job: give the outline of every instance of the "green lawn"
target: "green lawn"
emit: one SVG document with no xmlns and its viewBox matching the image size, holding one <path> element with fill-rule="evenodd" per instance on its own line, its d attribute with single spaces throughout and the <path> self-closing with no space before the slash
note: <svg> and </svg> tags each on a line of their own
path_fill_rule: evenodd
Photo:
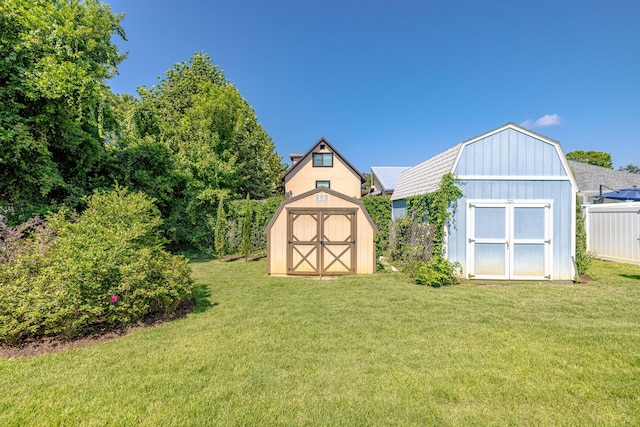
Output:
<svg viewBox="0 0 640 427">
<path fill-rule="evenodd" d="M 196 311 L 179 320 L 91 347 L 20 360 L 0 359 L 0 426 L 48 425 L 201 426 L 264 425 L 640 425 L 640 267 L 597 262 L 592 266 L 596 281 L 584 285 L 524 284 L 482 286 L 467 284 L 437 289 L 410 284 L 401 275 L 391 274 L 323 280 L 267 277 L 265 261 L 210 262 L 192 264 L 201 295 Z"/>
</svg>

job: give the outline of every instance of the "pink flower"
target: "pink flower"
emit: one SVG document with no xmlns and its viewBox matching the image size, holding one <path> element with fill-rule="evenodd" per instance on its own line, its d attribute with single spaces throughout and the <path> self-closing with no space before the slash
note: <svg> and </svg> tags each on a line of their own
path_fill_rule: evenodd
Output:
<svg viewBox="0 0 640 427">
<path fill-rule="evenodd" d="M 111 298 L 111 303 L 115 304 L 118 300 L 118 297 L 116 295 L 112 295 Z"/>
</svg>

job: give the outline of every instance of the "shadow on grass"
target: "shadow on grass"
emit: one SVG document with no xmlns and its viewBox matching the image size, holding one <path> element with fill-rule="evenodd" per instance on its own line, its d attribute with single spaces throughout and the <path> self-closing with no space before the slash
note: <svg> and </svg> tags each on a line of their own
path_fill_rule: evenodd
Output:
<svg viewBox="0 0 640 427">
<path fill-rule="evenodd" d="M 191 313 L 202 313 L 206 311 L 210 308 L 218 305 L 218 303 L 212 303 L 210 300 L 211 294 L 210 290 L 206 285 L 202 284 L 197 286 L 194 291 L 194 297 L 196 301 L 196 304 Z"/>
<path fill-rule="evenodd" d="M 187 254 L 186 253 L 185 258 L 187 258 L 190 263 L 198 263 L 207 262 L 212 260 L 216 258 L 215 257 L 209 254 Z"/>
<path fill-rule="evenodd" d="M 235 255 L 229 255 L 222 257 L 221 262 L 236 262 L 242 260 L 246 260 L 247 262 L 251 262 L 259 260 L 266 257 L 266 254 L 250 255 L 246 258 L 242 255 L 237 254 Z"/>
<path fill-rule="evenodd" d="M 634 280 L 640 280 L 640 275 L 622 274 L 619 275 L 622 277 L 623 277 Z"/>
</svg>

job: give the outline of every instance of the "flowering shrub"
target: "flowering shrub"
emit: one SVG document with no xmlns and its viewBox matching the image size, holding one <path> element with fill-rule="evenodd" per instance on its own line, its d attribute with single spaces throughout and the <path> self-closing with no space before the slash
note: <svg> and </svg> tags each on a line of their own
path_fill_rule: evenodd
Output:
<svg viewBox="0 0 640 427">
<path fill-rule="evenodd" d="M 96 193 L 87 199 L 88 209 L 78 216 L 62 211 L 48 218 L 47 223 L 28 228 L 31 232 L 17 236 L 20 230 L 4 228 L 1 238 L 0 263 L 0 341 L 16 343 L 27 337 L 58 334 L 71 337 L 88 332 L 97 327 L 111 328 L 137 322 L 152 314 L 168 313 L 176 309 L 180 302 L 192 297 L 193 284 L 186 259 L 172 255 L 165 251 L 157 231 L 161 219 L 151 199 L 141 193 L 129 193 L 126 189 L 117 188 L 110 192 Z"/>
</svg>

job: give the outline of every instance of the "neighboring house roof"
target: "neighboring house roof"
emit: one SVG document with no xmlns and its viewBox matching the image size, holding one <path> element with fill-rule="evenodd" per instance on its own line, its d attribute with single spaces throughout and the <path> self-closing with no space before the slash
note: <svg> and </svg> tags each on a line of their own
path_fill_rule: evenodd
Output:
<svg viewBox="0 0 640 427">
<path fill-rule="evenodd" d="M 640 186 L 640 174 L 636 174 L 627 172 L 610 169 L 585 163 L 568 160 L 568 164 L 576 180 L 579 192 L 586 193 L 598 194 L 600 189 L 600 185 L 608 187 L 605 192 L 611 191 L 609 189 L 617 190 L 630 187 L 634 185 Z"/>
<path fill-rule="evenodd" d="M 402 173 L 411 167 L 371 167 L 371 172 L 376 182 L 379 184 L 381 188 L 376 188 L 377 191 L 384 192 L 391 192 L 395 189 L 397 181 Z"/>
<path fill-rule="evenodd" d="M 391 200 L 398 200 L 417 195 L 430 193 L 436 191 L 443 175 L 447 173 L 454 172 L 457 162 L 464 147 L 477 141 L 508 129 L 513 129 L 541 140 L 547 143 L 554 145 L 559 152 L 562 152 L 559 142 L 545 136 L 524 128 L 513 123 L 507 123 L 507 124 L 462 142 L 440 153 L 409 169 L 403 173 L 398 180 L 396 187 L 392 195 Z M 575 187 L 575 181 L 569 176 L 569 177 Z M 562 163 L 565 169 L 568 167 L 566 163 Z M 565 162 L 564 156 L 561 155 L 562 161 Z"/>
<path fill-rule="evenodd" d="M 444 174 L 452 171 L 459 152 L 464 143 L 460 143 L 452 147 L 403 172 L 399 178 L 395 189 L 391 198 L 393 200 L 403 199 L 420 194 L 427 194 L 437 190 L 439 182 Z"/>
<path fill-rule="evenodd" d="M 367 182 L 366 177 L 354 166 L 331 144 L 323 137 L 322 137 L 290 168 L 286 172 L 284 175 L 285 182 L 286 181 L 286 177 L 298 170 L 300 166 L 304 163 L 303 160 L 314 152 L 320 144 L 324 144 L 329 147 L 331 151 L 341 159 L 360 179 L 362 184 L 363 183 Z"/>
</svg>

